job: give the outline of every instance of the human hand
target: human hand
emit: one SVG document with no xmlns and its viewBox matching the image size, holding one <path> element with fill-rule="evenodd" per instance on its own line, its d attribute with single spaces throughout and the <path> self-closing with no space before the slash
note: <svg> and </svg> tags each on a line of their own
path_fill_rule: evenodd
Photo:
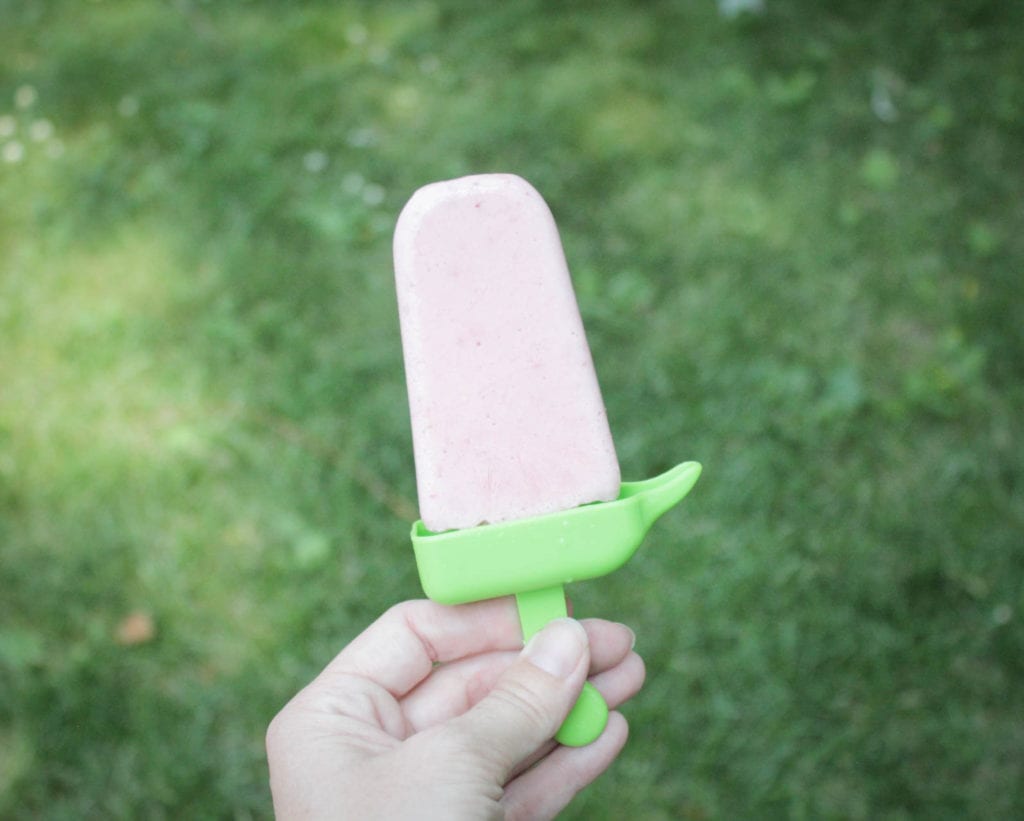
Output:
<svg viewBox="0 0 1024 821">
<path fill-rule="evenodd" d="M 275 812 L 279 818 L 428 819 L 550 819 L 610 765 L 625 744 L 628 728 L 622 714 L 612 711 L 602 736 L 583 748 L 562 747 L 552 740 L 588 676 L 612 709 L 639 691 L 645 675 L 643 661 L 632 651 L 633 633 L 623 625 L 597 619 L 559 619 L 535 635 L 524 649 L 514 599 L 507 598 L 451 607 L 424 600 L 395 605 L 354 640 L 272 720 L 266 737 Z"/>
</svg>

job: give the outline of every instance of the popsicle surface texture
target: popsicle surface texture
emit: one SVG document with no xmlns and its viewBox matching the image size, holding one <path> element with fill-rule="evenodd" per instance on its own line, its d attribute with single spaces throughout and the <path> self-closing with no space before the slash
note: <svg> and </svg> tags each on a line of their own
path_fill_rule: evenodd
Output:
<svg viewBox="0 0 1024 821">
<path fill-rule="evenodd" d="M 395 272 L 413 437 L 420 514 L 427 529 L 436 532 L 528 518 L 617 498 L 621 477 L 607 418 L 555 222 L 544 200 L 525 180 L 513 175 L 491 173 L 431 184 L 417 191 L 399 216 L 394 242 Z"/>
</svg>

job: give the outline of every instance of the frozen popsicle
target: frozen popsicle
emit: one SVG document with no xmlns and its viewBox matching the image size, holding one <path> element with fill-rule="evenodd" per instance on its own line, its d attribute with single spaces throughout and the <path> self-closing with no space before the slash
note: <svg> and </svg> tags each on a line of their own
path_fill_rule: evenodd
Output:
<svg viewBox="0 0 1024 821">
<path fill-rule="evenodd" d="M 485 174 L 431 184 L 416 192 L 400 215 L 394 237 L 395 270 L 412 426 L 420 514 L 427 529 L 438 531 L 520 519 L 616 498 L 620 484 L 619 467 L 603 403 L 556 225 L 544 200 L 527 181 L 510 174 Z"/>
<path fill-rule="evenodd" d="M 607 574 L 628 560 L 653 522 L 690 491 L 702 469 L 691 461 L 644 482 L 621 483 L 616 454 L 555 222 L 543 199 L 526 181 L 510 174 L 469 176 L 426 186 L 415 193 L 400 215 L 394 239 L 395 271 L 410 409 L 421 521 L 414 523 L 411 535 L 423 590 L 435 600 L 451 605 L 514 593 L 525 639 L 566 611 L 563 584 Z M 589 682 L 556 738 L 566 745 L 585 745 L 598 737 L 607 723 L 608 707 Z"/>
</svg>

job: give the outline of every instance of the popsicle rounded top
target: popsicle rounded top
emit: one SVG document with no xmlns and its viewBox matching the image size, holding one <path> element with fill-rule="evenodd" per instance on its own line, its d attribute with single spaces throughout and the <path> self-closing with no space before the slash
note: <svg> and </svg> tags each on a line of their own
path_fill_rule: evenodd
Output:
<svg viewBox="0 0 1024 821">
<path fill-rule="evenodd" d="M 413 436 L 420 514 L 425 526 L 434 532 L 531 517 L 617 497 L 621 480 L 613 441 L 556 225 L 544 200 L 528 182 L 511 174 L 487 174 L 434 183 L 417 190 L 400 215 L 394 238 L 395 272 Z"/>
</svg>

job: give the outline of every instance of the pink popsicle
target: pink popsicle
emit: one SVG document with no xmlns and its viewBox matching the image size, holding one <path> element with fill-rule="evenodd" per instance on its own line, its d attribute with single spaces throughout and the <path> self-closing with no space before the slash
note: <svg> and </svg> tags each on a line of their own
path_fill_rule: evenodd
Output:
<svg viewBox="0 0 1024 821">
<path fill-rule="evenodd" d="M 544 200 L 525 180 L 513 175 L 491 173 L 431 184 L 416 192 L 400 214 L 394 237 L 395 271 L 412 426 L 420 515 L 426 527 L 435 532 L 529 517 L 616 498 L 620 485 L 620 472 L 607 418 L 555 222 Z"/>
</svg>

